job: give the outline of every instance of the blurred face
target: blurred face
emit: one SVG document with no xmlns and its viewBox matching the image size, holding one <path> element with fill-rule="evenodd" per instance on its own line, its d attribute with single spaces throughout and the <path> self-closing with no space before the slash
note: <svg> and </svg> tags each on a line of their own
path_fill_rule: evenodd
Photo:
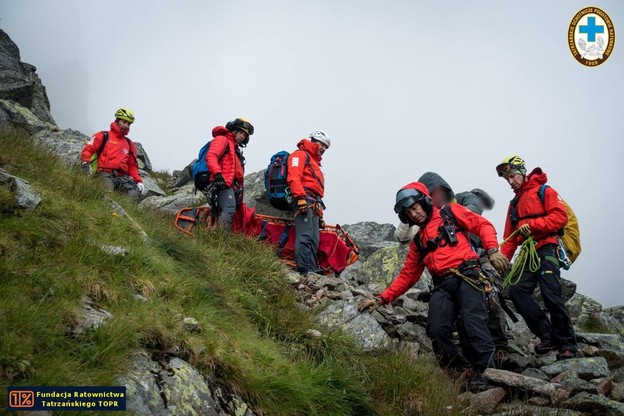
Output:
<svg viewBox="0 0 624 416">
<path fill-rule="evenodd" d="M 128 133 L 129 132 L 131 123 L 125 120 L 119 119 L 117 119 L 116 122 L 117 126 L 119 127 L 121 131 L 124 135 Z"/>
<path fill-rule="evenodd" d="M 438 208 L 442 207 L 443 206 L 450 201 L 448 201 L 448 196 L 447 192 L 444 188 L 440 187 L 439 187 L 433 191 L 430 195 L 433 201 L 434 205 Z"/>
<path fill-rule="evenodd" d="M 248 134 L 241 130 L 236 131 L 234 138 L 238 145 L 242 143 L 249 137 Z"/>
<path fill-rule="evenodd" d="M 322 157 L 324 153 L 327 149 L 327 147 L 324 143 L 317 141 L 316 143 L 319 145 L 318 154 Z"/>
<path fill-rule="evenodd" d="M 511 173 L 505 177 L 506 180 L 514 191 L 518 190 L 525 180 L 525 178 L 522 174 L 518 173 Z"/>
<path fill-rule="evenodd" d="M 419 202 L 415 202 L 411 207 L 405 209 L 404 211 L 408 218 L 415 223 L 420 226 L 424 224 L 427 218 L 427 214 Z"/>
</svg>

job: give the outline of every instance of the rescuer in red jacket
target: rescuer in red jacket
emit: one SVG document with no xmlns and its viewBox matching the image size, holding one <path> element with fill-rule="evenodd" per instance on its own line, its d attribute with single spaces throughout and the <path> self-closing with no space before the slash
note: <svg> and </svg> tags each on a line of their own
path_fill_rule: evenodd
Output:
<svg viewBox="0 0 624 416">
<path fill-rule="evenodd" d="M 425 185 L 419 182 L 413 182 L 402 188 L 397 194 L 394 209 L 402 222 L 419 226 L 419 230 L 410 246 L 403 268 L 388 288 L 378 298 L 362 300 L 359 305 L 360 312 L 366 309 L 376 310 L 381 305 L 390 303 L 403 294 L 419 280 L 426 266 L 433 278 L 434 287 L 429 304 L 427 323 L 427 334 L 432 340 L 436 354 L 442 367 L 456 370 L 471 369 L 474 376 L 480 376 L 484 369 L 491 366 L 495 348 L 487 326 L 488 315 L 479 259 L 464 232 L 458 232 L 458 228 L 469 231 L 481 238 L 491 262 L 497 270 L 502 271 L 508 267 L 508 260 L 499 252 L 495 228 L 489 221 L 456 203 L 447 204 L 454 218 L 442 214 L 443 208 L 436 208 Z M 466 331 L 467 341 L 475 353 L 465 358 L 452 340 L 453 324 L 458 314 Z"/>
<path fill-rule="evenodd" d="M 292 210 L 295 216 L 295 257 L 298 271 L 302 274 L 319 271 L 318 261 L 317 257 L 320 239 L 319 229 L 324 227 L 323 216 L 324 177 L 320 167 L 323 154 L 330 146 L 330 140 L 323 131 L 314 131 L 309 135 L 309 139 L 303 139 L 298 142 L 298 149 L 290 154 L 288 161 L 287 181 L 293 198 Z"/>
<path fill-rule="evenodd" d="M 218 207 L 221 211 L 218 220 L 218 224 L 230 230 L 235 212 L 242 201 L 244 174 L 244 166 L 245 160 L 241 148 L 248 144 L 250 135 L 254 135 L 254 127 L 248 120 L 239 117 L 223 126 L 218 126 L 212 129 L 213 140 L 206 155 L 206 164 L 211 175 L 211 181 L 217 194 Z"/>
<path fill-rule="evenodd" d="M 137 152 L 135 144 L 126 136 L 130 130 L 130 126 L 135 120 L 134 114 L 129 109 L 121 108 L 115 112 L 115 121 L 110 124 L 110 130 L 106 132 L 99 132 L 93 135 L 91 139 L 82 150 L 80 157 L 84 173 L 91 173 L 92 156 L 97 154 L 97 165 L 96 176 L 100 177 L 111 190 L 120 190 L 137 197 L 141 194 L 145 194 L 146 190 L 138 170 Z"/>
<path fill-rule="evenodd" d="M 568 220 L 567 210 L 557 192 L 551 187 L 545 188 L 542 202 L 538 193 L 540 187 L 547 183 L 547 176 L 540 167 L 527 174 L 524 159 L 516 155 L 507 157 L 496 168 L 497 174 L 506 180 L 516 194 L 509 207 L 504 232 L 505 243 L 501 246 L 501 252 L 510 260 L 517 248 L 529 235 L 533 236 L 540 261 L 540 268 L 533 273 L 529 267 L 525 267 L 518 282 L 510 286 L 509 295 L 518 311 L 523 317 L 532 333 L 540 338 L 540 343 L 534 347 L 536 354 L 544 354 L 558 349 L 557 359 L 574 358 L 577 353 L 577 344 L 572 322 L 561 293 L 560 268 L 558 252 L 558 231 L 564 227 Z M 538 283 L 544 303 L 550 315 L 550 320 L 534 299 L 532 295 Z"/>
</svg>

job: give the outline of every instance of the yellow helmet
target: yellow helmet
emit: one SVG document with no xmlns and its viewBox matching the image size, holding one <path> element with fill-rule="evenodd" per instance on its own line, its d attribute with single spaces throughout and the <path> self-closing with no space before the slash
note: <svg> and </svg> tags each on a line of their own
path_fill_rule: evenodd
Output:
<svg viewBox="0 0 624 416">
<path fill-rule="evenodd" d="M 514 170 L 520 172 L 524 177 L 526 174 L 526 169 L 524 160 L 520 156 L 516 155 L 511 155 L 504 158 L 502 162 L 498 166 L 497 164 L 496 170 L 499 177 L 505 177 Z"/>
<path fill-rule="evenodd" d="M 124 108 L 119 108 L 115 113 L 115 118 L 127 121 L 132 124 L 135 120 L 134 114 L 131 110 Z"/>
</svg>

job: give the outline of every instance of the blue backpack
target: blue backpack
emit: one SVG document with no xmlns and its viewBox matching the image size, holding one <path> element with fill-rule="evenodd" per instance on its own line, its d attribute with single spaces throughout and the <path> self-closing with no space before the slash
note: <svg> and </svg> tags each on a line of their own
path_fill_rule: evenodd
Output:
<svg viewBox="0 0 624 416">
<path fill-rule="evenodd" d="M 276 153 L 271 157 L 270 162 L 265 172 L 265 188 L 270 204 L 274 207 L 280 210 L 288 210 L 293 200 L 287 181 L 288 160 L 290 153 L 282 150 Z M 308 164 L 310 156 L 306 153 L 306 164 Z"/>
<path fill-rule="evenodd" d="M 210 177 L 211 175 L 207 166 L 206 160 L 206 156 L 210 147 L 212 140 L 208 142 L 200 149 L 197 160 L 194 162 L 191 168 L 191 176 L 194 182 L 197 189 L 201 191 L 206 189 L 210 183 Z M 229 143 L 225 149 L 224 156 L 229 150 Z M 224 157 L 222 155 L 220 158 Z"/>
</svg>

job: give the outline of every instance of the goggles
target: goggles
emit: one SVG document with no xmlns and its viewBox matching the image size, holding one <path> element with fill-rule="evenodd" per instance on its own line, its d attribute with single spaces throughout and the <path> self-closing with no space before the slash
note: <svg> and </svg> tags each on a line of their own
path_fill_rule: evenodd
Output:
<svg viewBox="0 0 624 416">
<path fill-rule="evenodd" d="M 499 164 L 496 168 L 497 173 L 499 177 L 506 177 L 509 173 L 510 175 L 511 171 L 516 170 L 521 172 L 523 170 L 523 166 L 510 164 L 511 163 L 502 163 L 504 164 Z"/>
<path fill-rule="evenodd" d="M 416 190 L 412 189 L 407 189 L 399 191 L 397 195 L 398 202 L 395 204 L 394 209 L 395 213 L 399 214 L 405 209 L 410 207 L 424 198 L 424 195 L 420 192 Z"/>
</svg>

